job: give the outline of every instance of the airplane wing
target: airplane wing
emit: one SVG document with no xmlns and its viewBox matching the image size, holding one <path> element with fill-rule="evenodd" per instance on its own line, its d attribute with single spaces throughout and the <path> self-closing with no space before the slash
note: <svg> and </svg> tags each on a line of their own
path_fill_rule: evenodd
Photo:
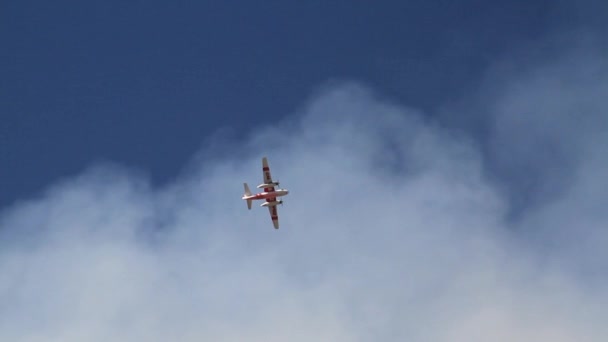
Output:
<svg viewBox="0 0 608 342">
<path fill-rule="evenodd" d="M 262 160 L 263 174 L 263 184 L 269 184 L 273 183 L 273 182 L 267 158 L 263 156 Z M 272 206 L 268 206 L 270 216 L 273 223 L 275 229 L 279 229 L 278 210 L 276 205 Z M 275 191 L 274 187 L 272 186 L 264 189 L 265 192 L 271 192 Z M 266 199 L 267 202 L 274 202 L 277 200 L 276 197 Z"/>
<path fill-rule="evenodd" d="M 270 206 L 268 207 L 271 218 L 275 229 L 279 229 L 278 210 L 276 205 L 274 206 Z"/>
<path fill-rule="evenodd" d="M 262 157 L 263 175 L 263 183 L 265 184 L 269 184 L 273 182 L 271 175 L 270 169 L 268 163 L 268 161 L 266 157 Z M 271 188 L 265 188 L 265 191 L 274 191 L 274 187 L 269 187 Z"/>
</svg>

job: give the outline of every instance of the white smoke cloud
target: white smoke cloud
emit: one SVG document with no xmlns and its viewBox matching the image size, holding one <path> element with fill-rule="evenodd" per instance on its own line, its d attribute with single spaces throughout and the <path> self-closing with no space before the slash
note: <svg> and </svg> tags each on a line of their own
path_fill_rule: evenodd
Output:
<svg viewBox="0 0 608 342">
<path fill-rule="evenodd" d="M 489 113 L 496 125 L 492 133 L 498 152 L 548 174 L 533 154 L 536 145 L 530 139 L 563 141 L 594 132 L 577 140 L 576 157 L 566 148 L 563 155 L 576 166 L 566 189 L 515 223 L 505 220 L 511 202 L 484 177 L 483 157 L 474 141 L 426 120 L 418 113 L 380 98 L 358 84 L 334 85 L 320 91 L 301 112 L 286 121 L 252 134 L 246 146 L 204 152 L 189 173 L 164 189 L 151 188 L 142 176 L 115 166 L 99 166 L 77 178 L 56 185 L 39 198 L 5 209 L 0 220 L 0 335 L 2 341 L 289 341 L 538 341 L 604 341 L 608 333 L 604 321 L 607 313 L 606 216 L 603 209 L 608 203 L 604 158 L 606 100 L 600 94 L 608 82 L 605 61 L 597 59 L 601 72 L 587 74 L 597 82 L 564 82 L 561 61 L 538 70 L 531 77 L 515 77 Z M 261 181 L 260 156 L 268 155 L 274 176 L 291 191 L 280 211 L 281 229 L 274 231 L 265 208 L 249 210 L 241 199 L 243 180 L 255 185 Z M 596 115 L 581 129 L 572 129 L 574 118 L 547 132 L 543 129 L 564 106 L 583 106 Z M 574 94 L 596 94 L 579 100 Z"/>
</svg>

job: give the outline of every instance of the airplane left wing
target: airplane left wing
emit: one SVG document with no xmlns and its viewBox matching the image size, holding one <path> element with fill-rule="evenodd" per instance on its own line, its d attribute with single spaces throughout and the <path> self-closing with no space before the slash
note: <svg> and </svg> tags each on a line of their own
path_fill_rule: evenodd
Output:
<svg viewBox="0 0 608 342">
<path fill-rule="evenodd" d="M 271 218 L 275 229 L 279 229 L 278 210 L 276 205 L 274 206 L 270 206 L 268 207 Z"/>
</svg>

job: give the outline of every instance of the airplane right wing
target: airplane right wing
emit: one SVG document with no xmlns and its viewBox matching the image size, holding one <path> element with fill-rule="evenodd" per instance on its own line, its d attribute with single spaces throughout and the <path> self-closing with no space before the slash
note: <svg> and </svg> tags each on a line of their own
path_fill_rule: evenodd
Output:
<svg viewBox="0 0 608 342">
<path fill-rule="evenodd" d="M 270 170 L 266 156 L 262 158 L 263 174 L 263 184 L 270 184 L 273 182 L 272 179 Z"/>
</svg>

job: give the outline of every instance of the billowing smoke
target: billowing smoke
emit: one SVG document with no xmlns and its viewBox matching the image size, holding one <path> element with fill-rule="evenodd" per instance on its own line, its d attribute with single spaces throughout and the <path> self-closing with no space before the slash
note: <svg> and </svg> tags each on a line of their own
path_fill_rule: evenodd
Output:
<svg viewBox="0 0 608 342">
<path fill-rule="evenodd" d="M 0 341 L 405 341 L 604 341 L 608 335 L 607 215 L 608 195 L 607 69 L 606 54 L 581 58 L 577 55 L 551 61 L 503 80 L 502 87 L 485 106 L 486 138 L 460 134 L 413 110 L 393 103 L 359 84 L 339 84 L 322 88 L 300 111 L 279 124 L 254 132 L 243 146 L 209 145 L 190 171 L 168 187 L 153 188 L 144 176 L 114 165 L 97 165 L 78 177 L 55 185 L 39 197 L 3 210 L 0 226 Z M 274 177 L 291 192 L 279 210 L 281 229 L 274 231 L 266 208 L 245 209 L 242 183 L 261 184 L 261 156 L 268 156 Z M 528 191 L 538 199 L 515 220 L 509 219 L 509 213 L 518 200 L 506 189 Z"/>
</svg>

